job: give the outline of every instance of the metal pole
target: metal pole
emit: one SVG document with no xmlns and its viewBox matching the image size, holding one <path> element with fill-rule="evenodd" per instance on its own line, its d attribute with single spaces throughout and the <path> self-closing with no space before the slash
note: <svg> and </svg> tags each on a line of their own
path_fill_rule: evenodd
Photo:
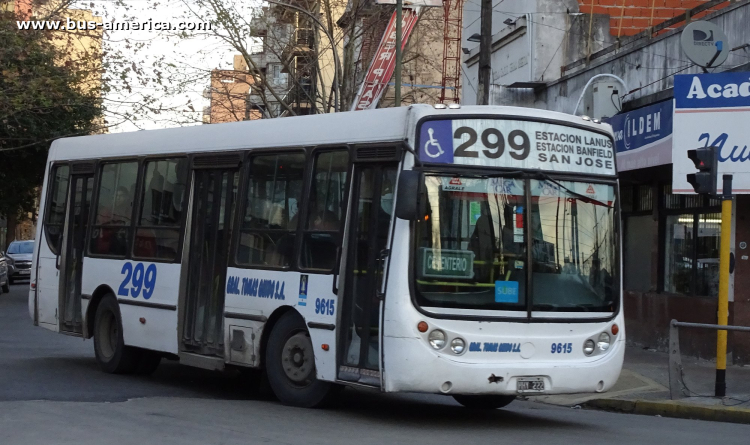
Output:
<svg viewBox="0 0 750 445">
<path fill-rule="evenodd" d="M 479 53 L 478 76 L 477 105 L 489 105 L 489 90 L 491 74 L 491 49 L 492 27 L 492 0 L 482 0 L 480 11 L 480 48 Z"/>
<path fill-rule="evenodd" d="M 732 205 L 732 175 L 723 175 L 722 219 L 721 225 L 719 291 L 718 306 L 718 325 L 727 326 L 728 322 L 728 294 L 730 271 L 731 227 Z M 715 385 L 715 396 L 723 398 L 726 394 L 726 364 L 727 330 L 718 330 L 717 336 L 716 380 Z"/>
<path fill-rule="evenodd" d="M 403 5 L 402 0 L 397 0 L 396 5 L 396 53 L 395 76 L 394 83 L 395 81 L 395 107 L 401 107 L 401 92 L 402 48 L 402 15 Z"/>
</svg>

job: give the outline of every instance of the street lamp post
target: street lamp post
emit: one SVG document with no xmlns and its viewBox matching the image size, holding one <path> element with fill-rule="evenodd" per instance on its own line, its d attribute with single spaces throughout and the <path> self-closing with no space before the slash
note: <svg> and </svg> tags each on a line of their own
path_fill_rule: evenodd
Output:
<svg viewBox="0 0 750 445">
<path fill-rule="evenodd" d="M 339 113 L 340 81 L 340 60 L 336 48 L 336 44 L 332 35 L 325 27 L 323 23 L 309 11 L 297 6 L 275 0 L 265 0 L 269 3 L 290 8 L 300 12 L 306 15 L 316 22 L 316 23 L 326 35 L 331 43 L 331 49 L 334 59 L 334 78 L 333 83 L 335 99 L 334 100 L 334 111 Z"/>
</svg>

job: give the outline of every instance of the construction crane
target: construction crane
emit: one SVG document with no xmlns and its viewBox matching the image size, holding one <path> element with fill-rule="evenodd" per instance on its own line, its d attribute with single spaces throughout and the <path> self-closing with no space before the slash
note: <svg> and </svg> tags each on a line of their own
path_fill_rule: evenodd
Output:
<svg viewBox="0 0 750 445">
<path fill-rule="evenodd" d="M 444 0 L 443 4 L 444 10 L 444 45 L 442 75 L 442 87 L 440 95 L 440 103 L 449 103 L 447 102 L 459 103 L 460 97 L 461 55 L 462 17 L 464 0 Z"/>
</svg>

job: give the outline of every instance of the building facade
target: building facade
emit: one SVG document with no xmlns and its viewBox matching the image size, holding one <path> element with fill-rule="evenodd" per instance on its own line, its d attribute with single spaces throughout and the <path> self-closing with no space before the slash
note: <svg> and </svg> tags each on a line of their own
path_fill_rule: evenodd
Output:
<svg viewBox="0 0 750 445">
<path fill-rule="evenodd" d="M 210 87 L 204 91 L 204 97 L 210 100 L 210 105 L 203 110 L 203 123 L 223 123 L 257 119 L 261 118 L 258 109 L 250 107 L 250 92 L 255 79 L 250 73 L 242 55 L 235 55 L 233 59 L 233 70 L 225 70 L 215 69 L 211 71 L 210 82 Z"/>
<path fill-rule="evenodd" d="M 250 70 L 257 79 L 250 98 L 251 107 L 267 118 L 328 112 L 333 110 L 331 86 L 334 76 L 334 59 L 331 51 L 332 43 L 328 36 L 309 15 L 284 6 L 272 4 L 259 10 L 258 15 L 251 20 L 252 36 L 258 39 L 247 60 Z M 336 3 L 323 5 L 319 2 L 298 0 L 289 3 L 321 17 L 337 13 Z M 334 32 L 334 44 L 340 44 L 341 35 Z"/>
</svg>

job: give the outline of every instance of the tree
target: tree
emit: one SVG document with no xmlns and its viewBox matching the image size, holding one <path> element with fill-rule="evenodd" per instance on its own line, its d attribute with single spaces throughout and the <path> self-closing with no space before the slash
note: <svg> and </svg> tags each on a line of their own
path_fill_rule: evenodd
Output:
<svg viewBox="0 0 750 445">
<path fill-rule="evenodd" d="M 73 63 L 67 63 L 59 47 L 51 43 L 53 37 L 49 31 L 19 30 L 12 15 L 4 12 L 0 17 L 0 41 L 4 42 L 0 47 L 0 214 L 8 220 L 8 233 L 12 235 L 17 221 L 35 210 L 35 203 L 43 178 L 49 146 L 54 139 L 67 136 L 89 134 L 100 128 L 102 121 L 100 90 L 88 84 L 91 73 L 85 70 L 78 70 Z"/>
</svg>

